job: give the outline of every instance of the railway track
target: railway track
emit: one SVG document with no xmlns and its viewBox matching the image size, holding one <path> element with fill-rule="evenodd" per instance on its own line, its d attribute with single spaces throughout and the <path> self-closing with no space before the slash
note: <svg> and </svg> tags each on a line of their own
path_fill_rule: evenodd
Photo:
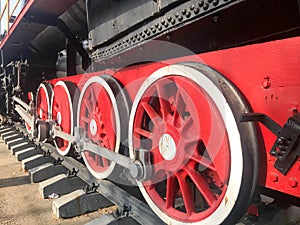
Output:
<svg viewBox="0 0 300 225">
<path fill-rule="evenodd" d="M 85 166 L 77 160 L 67 156 L 60 155 L 53 146 L 47 143 L 42 143 L 36 142 L 29 138 L 25 127 L 17 123 L 0 127 L 0 136 L 12 154 L 16 156 L 17 160 L 22 162 L 22 166 L 23 170 L 28 171 L 32 183 L 39 183 L 39 192 L 43 198 L 53 198 L 52 208 L 55 215 L 60 218 L 69 218 L 77 216 L 114 205 L 118 208 L 113 214 L 102 215 L 101 217 L 86 224 L 91 225 L 102 224 L 100 225 L 116 224 L 120 225 L 127 224 L 135 225 L 136 224 L 154 224 L 161 225 L 165 224 L 156 216 L 145 202 L 138 196 L 136 191 L 125 190 L 112 182 L 107 180 L 99 180 L 93 177 Z M 289 220 L 289 224 L 299 225 L 298 218 L 299 208 L 295 207 L 286 210 L 272 205 L 264 208 L 264 213 L 257 218 L 252 215 L 246 214 L 243 218 L 237 225 L 272 225 L 270 224 L 285 225 Z"/>
</svg>

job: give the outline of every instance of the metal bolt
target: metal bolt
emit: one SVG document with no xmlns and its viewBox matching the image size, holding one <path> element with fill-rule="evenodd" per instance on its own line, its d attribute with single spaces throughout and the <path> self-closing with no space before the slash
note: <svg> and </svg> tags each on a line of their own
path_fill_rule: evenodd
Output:
<svg viewBox="0 0 300 225">
<path fill-rule="evenodd" d="M 276 182 L 278 181 L 278 175 L 275 173 L 271 173 L 269 177 L 271 180 L 271 181 Z"/>
<path fill-rule="evenodd" d="M 190 7 L 191 10 L 194 10 L 195 9 L 195 5 L 193 3 Z"/>
<path fill-rule="evenodd" d="M 199 7 L 202 7 L 204 4 L 204 0 L 200 0 L 199 4 L 198 2 Z"/>
<path fill-rule="evenodd" d="M 185 9 L 184 10 L 183 8 L 182 13 L 184 16 L 187 12 L 187 10 Z"/>
<path fill-rule="evenodd" d="M 219 20 L 219 16 L 214 16 L 213 19 L 213 20 L 216 24 Z"/>
<path fill-rule="evenodd" d="M 298 186 L 298 180 L 297 179 L 293 177 L 294 178 L 290 178 L 288 181 L 289 186 L 290 184 L 290 187 L 295 188 Z"/>
<path fill-rule="evenodd" d="M 186 13 L 186 17 L 189 18 L 191 16 L 191 12 L 189 11 Z"/>
<path fill-rule="evenodd" d="M 158 28 L 159 27 L 159 23 L 157 23 L 159 22 L 155 23 L 155 27 Z"/>
<path fill-rule="evenodd" d="M 194 10 L 194 13 L 197 14 L 201 11 L 200 10 L 197 6 Z"/>
<path fill-rule="evenodd" d="M 169 23 L 170 22 L 173 20 L 172 16 L 169 16 L 168 19 Z"/>
<path fill-rule="evenodd" d="M 204 10 L 207 10 L 209 8 L 209 4 L 207 3 L 205 3 L 203 7 Z"/>
<path fill-rule="evenodd" d="M 152 24 L 151 29 L 154 34 L 156 31 L 156 29 Z"/>
<path fill-rule="evenodd" d="M 265 77 L 262 85 L 264 87 L 262 88 L 268 89 L 271 85 L 270 78 L 269 77 Z"/>
<path fill-rule="evenodd" d="M 213 5 L 216 6 L 219 4 L 219 0 L 213 0 Z"/>
<path fill-rule="evenodd" d="M 214 1 L 212 0 L 208 0 L 209 3 L 212 3 Z"/>
<path fill-rule="evenodd" d="M 283 151 L 287 150 L 285 148 L 289 146 L 289 141 L 287 140 L 283 137 L 279 137 L 277 140 L 276 144 L 278 148 L 282 151 Z"/>
</svg>

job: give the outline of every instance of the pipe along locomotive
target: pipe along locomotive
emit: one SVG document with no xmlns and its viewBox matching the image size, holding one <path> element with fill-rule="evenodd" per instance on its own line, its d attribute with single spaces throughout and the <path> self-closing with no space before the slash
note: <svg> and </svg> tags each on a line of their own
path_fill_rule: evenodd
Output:
<svg viewBox="0 0 300 225">
<path fill-rule="evenodd" d="M 38 0 L 16 1 L 1 0 L 1 121 L 22 121 L 31 137 L 41 143 L 48 142 L 53 144 L 61 155 L 79 158 L 97 179 L 107 179 L 117 183 L 137 186 L 145 201 L 159 218 L 167 224 L 234 224 L 240 219 L 261 193 L 267 192 L 273 196 L 284 196 L 287 203 L 299 204 L 300 192 L 300 105 L 300 4 L 299 0 L 122 0 L 58 0 L 46 1 Z"/>
</svg>

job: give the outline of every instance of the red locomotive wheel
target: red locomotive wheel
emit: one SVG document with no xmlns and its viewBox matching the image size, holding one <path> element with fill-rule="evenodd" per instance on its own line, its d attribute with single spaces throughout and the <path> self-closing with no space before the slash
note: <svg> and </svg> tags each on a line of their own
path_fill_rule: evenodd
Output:
<svg viewBox="0 0 300 225">
<path fill-rule="evenodd" d="M 53 89 L 52 103 L 51 104 L 52 119 L 56 121 L 56 124 L 60 126 L 63 131 L 69 134 L 73 134 L 74 121 L 73 108 L 72 96 L 74 96 L 74 92 L 72 83 L 62 81 L 58 81 L 55 85 Z M 54 143 L 58 152 L 62 155 L 67 155 L 71 148 L 71 143 L 59 137 L 54 138 Z"/>
<path fill-rule="evenodd" d="M 134 149 L 142 148 L 151 151 L 151 162 L 153 166 L 153 175 L 151 180 L 140 183 L 139 187 L 146 201 L 158 216 L 168 224 L 219 224 L 230 221 L 246 208 L 251 196 L 253 184 L 252 165 L 253 163 L 241 141 L 240 131 L 232 109 L 221 90 L 211 77 L 217 73 L 203 66 L 200 66 L 210 72 L 206 73 L 187 65 L 171 65 L 158 70 L 148 77 L 138 92 L 133 104 L 129 124 L 129 145 L 131 158 L 134 154 Z M 239 209 L 235 209 L 241 199 L 242 193 L 247 193 L 246 197 L 243 195 L 245 205 Z M 242 178 L 249 175 L 250 184 Z M 247 154 L 247 166 L 243 160 Z"/>
<path fill-rule="evenodd" d="M 79 97 L 77 117 L 77 124 L 85 130 L 89 138 L 92 142 L 111 150 L 112 151 L 118 152 L 120 144 L 120 121 L 119 112 L 114 94 L 111 88 L 106 81 L 106 80 L 99 76 L 96 76 L 89 79 L 85 84 Z M 105 158 L 88 151 L 85 151 L 82 155 L 87 167 L 94 176 L 100 179 L 106 178 L 111 174 L 114 169 L 116 164 L 110 161 Z"/>
<path fill-rule="evenodd" d="M 36 108 L 37 118 L 39 119 L 46 120 L 50 118 L 51 106 L 52 90 L 53 92 L 51 84 L 47 83 L 41 83 L 39 87 L 37 92 L 36 101 Z"/>
</svg>

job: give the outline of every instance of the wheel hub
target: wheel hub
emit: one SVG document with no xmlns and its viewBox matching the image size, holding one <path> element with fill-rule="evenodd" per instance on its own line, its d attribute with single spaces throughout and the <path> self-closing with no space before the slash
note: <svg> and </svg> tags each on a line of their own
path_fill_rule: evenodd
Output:
<svg viewBox="0 0 300 225">
<path fill-rule="evenodd" d="M 95 120 L 96 119 L 92 119 L 90 122 L 89 126 L 90 130 L 90 133 L 93 135 L 91 136 L 95 136 L 97 133 L 97 124 Z"/>
<path fill-rule="evenodd" d="M 159 141 L 159 151 L 162 156 L 164 159 L 169 161 L 174 159 L 176 155 L 176 144 L 174 140 L 171 135 L 170 135 L 166 133 L 162 135 Z"/>
</svg>

